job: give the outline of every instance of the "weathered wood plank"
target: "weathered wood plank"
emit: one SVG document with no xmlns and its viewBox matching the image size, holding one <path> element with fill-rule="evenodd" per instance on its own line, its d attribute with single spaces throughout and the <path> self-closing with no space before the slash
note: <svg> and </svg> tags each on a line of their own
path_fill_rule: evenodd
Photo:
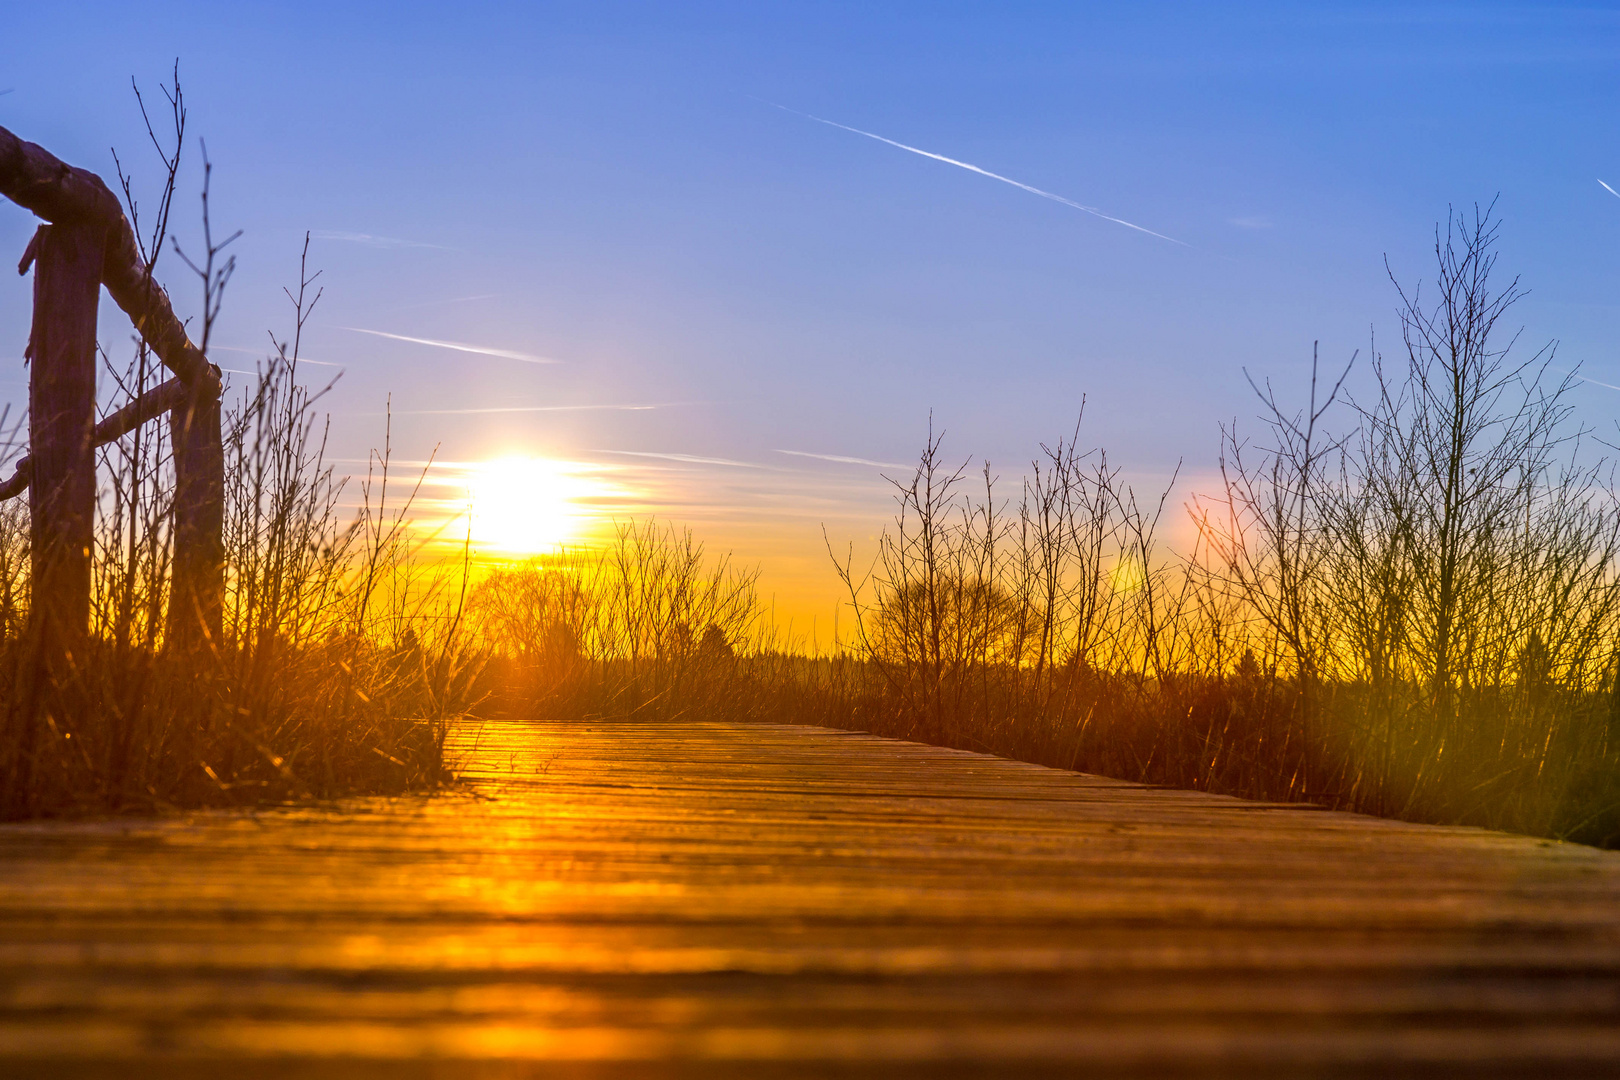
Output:
<svg viewBox="0 0 1620 1080">
<path fill-rule="evenodd" d="M 1596 1075 L 1620 1068 L 1620 855 L 1476 830 L 1420 826 L 1159 789 L 850 733 L 767 724 L 494 724 L 459 735 L 468 791 L 434 799 L 364 800 L 341 808 L 0 828 L 0 1072 L 45 1075 L 421 1076 L 656 1075 L 1090 1075 Z"/>
</svg>

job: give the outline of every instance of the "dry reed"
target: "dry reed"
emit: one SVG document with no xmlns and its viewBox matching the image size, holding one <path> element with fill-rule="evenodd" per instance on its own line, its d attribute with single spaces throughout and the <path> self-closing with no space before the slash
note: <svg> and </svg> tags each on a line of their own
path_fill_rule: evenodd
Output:
<svg viewBox="0 0 1620 1080">
<path fill-rule="evenodd" d="M 834 556 L 854 628 L 830 655 L 812 655 L 777 636 L 757 596 L 757 573 L 707 554 L 690 532 L 653 522 L 623 523 L 606 545 L 497 569 L 470 587 L 467 562 L 423 561 L 384 446 L 360 487 L 360 515 L 343 522 L 318 399 L 298 378 L 302 330 L 320 295 L 302 270 L 289 333 L 228 414 L 225 630 L 202 660 L 165 649 L 172 473 L 162 428 L 135 433 L 105 450 L 90 643 L 49 708 L 16 691 L 26 674 L 27 524 L 17 505 L 0 513 L 0 814 L 7 818 L 430 788 L 445 781 L 446 725 L 469 713 L 548 719 L 707 717 L 824 724 L 952 745 L 1147 782 L 1620 845 L 1620 505 L 1567 400 L 1573 377 L 1553 373 L 1550 347 L 1520 360 L 1497 326 L 1521 293 L 1492 285 L 1496 227 L 1488 209 L 1437 231 L 1434 298 L 1401 289 L 1403 363 L 1372 356 L 1372 391 L 1365 402 L 1317 379 L 1297 412 L 1265 385 L 1260 442 L 1222 430 L 1221 490 L 1194 502 L 1196 549 L 1173 554 L 1158 539 L 1169 493 L 1141 501 L 1102 451 L 1082 448 L 1080 429 L 1040 450 L 1009 501 L 991 470 L 949 464 L 932 426 L 915 474 L 895 484 L 897 513 L 868 568 Z M 205 341 L 231 268 L 211 241 L 201 265 Z M 147 258 L 162 249 L 185 115 L 174 90 L 176 145 Z M 114 381 L 129 394 L 147 388 L 157 373 L 141 346 Z"/>
</svg>

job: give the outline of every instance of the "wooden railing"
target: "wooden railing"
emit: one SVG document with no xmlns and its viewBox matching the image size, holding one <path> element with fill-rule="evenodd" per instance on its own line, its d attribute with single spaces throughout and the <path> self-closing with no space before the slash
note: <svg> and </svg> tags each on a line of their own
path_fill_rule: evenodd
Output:
<svg viewBox="0 0 1620 1080">
<path fill-rule="evenodd" d="M 163 288 L 152 279 L 117 197 L 96 174 L 69 165 L 0 126 L 0 193 L 44 220 L 24 254 L 18 272 L 34 271 L 34 302 L 29 347 L 29 452 L 9 479 L 0 482 L 0 500 L 29 492 L 31 556 L 30 628 L 53 654 L 69 653 L 88 630 L 95 499 L 95 449 L 168 412 L 175 470 L 173 557 L 167 638 L 171 648 L 196 648 L 218 639 L 223 591 L 223 453 L 220 415 L 221 373 L 189 339 Z M 146 343 L 176 376 L 95 422 L 96 328 L 100 290 L 103 284 Z"/>
</svg>

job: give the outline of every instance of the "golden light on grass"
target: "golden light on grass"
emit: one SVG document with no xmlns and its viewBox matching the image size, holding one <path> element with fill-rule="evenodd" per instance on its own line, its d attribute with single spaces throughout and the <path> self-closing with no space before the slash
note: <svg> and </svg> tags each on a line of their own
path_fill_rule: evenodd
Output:
<svg viewBox="0 0 1620 1080">
<path fill-rule="evenodd" d="M 546 552 L 578 539 L 588 523 L 581 502 L 596 493 L 591 482 L 566 463 L 548 459 L 511 457 L 481 463 L 473 467 L 468 478 L 472 542 L 479 547 L 511 554 L 533 554 Z"/>
<path fill-rule="evenodd" d="M 1113 592 L 1124 594 L 1134 593 L 1147 583 L 1146 569 L 1139 558 L 1123 558 L 1116 564 L 1110 574 L 1110 586 Z"/>
</svg>

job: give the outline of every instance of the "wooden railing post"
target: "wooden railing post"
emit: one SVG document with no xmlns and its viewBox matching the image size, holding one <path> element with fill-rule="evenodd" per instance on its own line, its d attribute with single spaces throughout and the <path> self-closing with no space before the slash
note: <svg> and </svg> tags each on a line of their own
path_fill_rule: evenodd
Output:
<svg viewBox="0 0 1620 1080">
<path fill-rule="evenodd" d="M 95 495 L 94 446 L 97 313 L 107 231 L 104 220 L 64 220 L 39 228 L 24 260 L 25 269 L 31 255 L 34 267 L 34 302 L 30 347 L 30 452 L 31 628 L 41 649 L 40 658 L 53 672 L 64 658 L 80 650 L 88 630 Z"/>
<path fill-rule="evenodd" d="M 180 650 L 195 650 L 219 641 L 224 588 L 223 527 L 223 458 L 220 397 L 216 386 L 191 387 L 184 403 L 170 410 L 170 421 L 176 484 L 174 498 L 174 550 L 168 629 L 171 646 Z"/>
<path fill-rule="evenodd" d="M 12 497 L 30 484 L 33 551 L 32 616 L 54 634 L 83 637 L 88 629 L 91 551 L 95 494 L 94 447 L 111 441 L 167 409 L 170 413 L 176 476 L 173 572 L 167 633 L 172 646 L 187 649 L 219 640 L 223 594 L 223 462 L 219 371 L 188 338 L 164 291 L 153 279 L 118 200 L 97 175 L 70 166 L 0 126 L 0 194 L 52 223 L 38 232 L 22 265 L 37 258 L 32 356 L 30 453 L 0 485 L 0 499 Z M 96 426 L 94 419 L 96 303 L 102 283 L 145 341 L 177 378 L 131 401 Z"/>
</svg>

